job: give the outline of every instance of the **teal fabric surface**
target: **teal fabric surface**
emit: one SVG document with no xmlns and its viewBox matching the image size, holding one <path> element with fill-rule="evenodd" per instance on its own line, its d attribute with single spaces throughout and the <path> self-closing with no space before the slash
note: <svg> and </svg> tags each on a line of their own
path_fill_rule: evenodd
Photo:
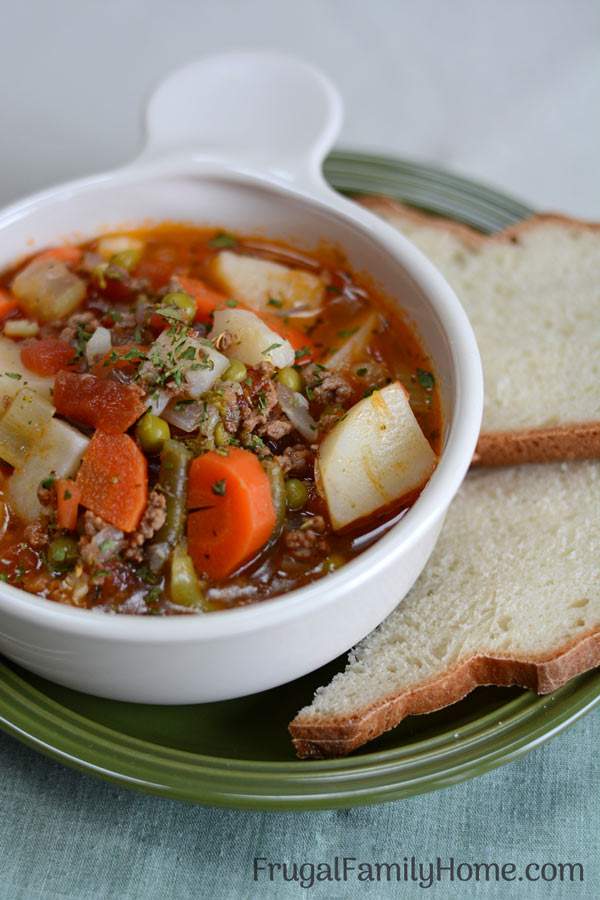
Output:
<svg viewBox="0 0 600 900">
<path fill-rule="evenodd" d="M 202 808 L 130 792 L 60 766 L 0 734 L 0 899 L 13 900 L 160 898 L 209 898 L 213 900 L 302 897 L 351 900 L 367 897 L 505 898 L 600 898 L 600 714 L 599 710 L 525 758 L 472 781 L 439 792 L 385 805 L 327 812 L 264 813 Z M 414 856 L 423 863 L 441 857 L 443 865 L 476 862 L 516 863 L 520 870 L 528 863 L 582 863 L 584 882 L 440 882 L 428 887 L 402 882 L 322 882 L 306 888 L 295 882 L 253 880 L 253 857 L 264 857 L 274 862 L 333 862 L 335 857 L 356 857 L 358 862 L 399 861 Z"/>
</svg>

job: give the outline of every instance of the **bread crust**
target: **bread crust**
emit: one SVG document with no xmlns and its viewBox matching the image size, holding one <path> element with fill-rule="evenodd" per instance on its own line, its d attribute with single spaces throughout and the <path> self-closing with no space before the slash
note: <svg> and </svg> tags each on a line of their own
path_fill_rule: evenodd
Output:
<svg viewBox="0 0 600 900">
<path fill-rule="evenodd" d="M 600 665 L 600 629 L 595 629 L 541 657 L 532 656 L 528 658 L 476 656 L 462 662 L 453 669 L 429 681 L 397 694 L 391 694 L 347 717 L 338 716 L 320 720 L 315 716 L 299 713 L 288 726 L 297 755 L 305 759 L 327 758 L 344 756 L 399 724 L 405 717 L 433 712 L 457 702 L 479 686 L 521 686 L 542 695 L 555 691 L 574 677 Z"/>
<path fill-rule="evenodd" d="M 473 460 L 473 465 L 486 466 L 497 466 L 600 458 L 600 422 L 584 422 L 541 428 L 481 433 Z M 485 235 L 468 226 L 449 219 L 418 211 L 390 198 L 381 196 L 360 196 L 355 199 L 373 212 L 383 217 L 397 216 L 416 225 L 435 228 L 454 235 L 469 249 L 476 249 L 490 242 L 517 243 L 522 234 L 541 224 L 553 223 L 576 228 L 600 232 L 600 223 L 587 222 L 555 213 L 537 214 L 504 230 L 491 235 Z"/>
<path fill-rule="evenodd" d="M 490 467 L 531 463 L 543 463 L 600 458 L 600 422 L 584 423 L 544 428 L 497 432 L 485 432 L 480 435 L 472 461 L 473 466 L 486 466 Z"/>
</svg>

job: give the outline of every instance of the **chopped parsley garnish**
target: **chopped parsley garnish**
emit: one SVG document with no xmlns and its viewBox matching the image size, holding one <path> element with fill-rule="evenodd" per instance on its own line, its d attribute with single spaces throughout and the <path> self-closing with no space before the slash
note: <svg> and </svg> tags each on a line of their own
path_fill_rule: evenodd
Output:
<svg viewBox="0 0 600 900">
<path fill-rule="evenodd" d="M 63 494 L 63 498 L 64 500 L 68 500 L 72 498 L 72 492 L 67 489 L 66 489 Z"/>
<path fill-rule="evenodd" d="M 280 300 L 272 297 L 268 299 L 268 305 L 278 308 L 282 308 L 283 306 L 283 301 Z"/>
<path fill-rule="evenodd" d="M 210 247 L 218 249 L 229 248 L 237 246 L 238 242 L 235 236 L 225 232 L 220 232 L 207 242 Z"/>
<path fill-rule="evenodd" d="M 368 367 L 361 367 L 356 370 L 356 372 L 357 376 L 362 377 L 367 374 L 368 369 L 366 368 Z"/>
<path fill-rule="evenodd" d="M 232 299 L 228 299 L 226 302 L 226 306 L 232 308 L 234 308 L 238 306 L 238 302 L 236 300 Z"/>
<path fill-rule="evenodd" d="M 21 380 L 22 376 L 20 373 L 10 372 L 5 372 L 4 374 L 5 376 L 15 380 Z"/>
<path fill-rule="evenodd" d="M 263 412 L 267 409 L 267 402 L 266 397 L 263 391 L 259 391 L 257 399 L 257 405 L 260 411 Z"/>
<path fill-rule="evenodd" d="M 45 489 L 51 489 L 54 485 L 55 481 L 55 477 L 49 476 L 41 481 L 41 487 Z"/>
<path fill-rule="evenodd" d="M 297 360 L 302 359 L 308 356 L 310 356 L 311 352 L 311 348 L 307 346 L 304 346 L 295 351 L 295 359 Z"/>
<path fill-rule="evenodd" d="M 7 574 L 2 572 L 1 574 L 0 572 L 0 581 L 4 582 L 8 582 L 10 580 L 9 579 Z"/>
<path fill-rule="evenodd" d="M 350 337 L 358 331 L 358 327 L 352 327 L 354 328 L 343 329 L 337 332 L 338 336 L 344 338 Z"/>
<path fill-rule="evenodd" d="M 266 355 L 270 353 L 272 351 L 282 346 L 282 344 L 278 342 L 272 344 L 262 351 L 262 355 Z"/>
<path fill-rule="evenodd" d="M 416 374 L 418 382 L 424 389 L 428 390 L 432 390 L 435 383 L 434 377 L 432 373 L 423 369 L 417 368 Z"/>
<path fill-rule="evenodd" d="M 214 482 L 212 486 L 212 490 L 215 495 L 222 496 L 226 495 L 226 479 L 221 479 L 215 482 Z"/>
</svg>

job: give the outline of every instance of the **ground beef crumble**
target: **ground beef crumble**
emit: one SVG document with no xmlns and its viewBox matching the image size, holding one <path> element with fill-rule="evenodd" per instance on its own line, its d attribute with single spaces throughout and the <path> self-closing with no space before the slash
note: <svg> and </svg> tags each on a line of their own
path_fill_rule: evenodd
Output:
<svg viewBox="0 0 600 900">
<path fill-rule="evenodd" d="M 128 537 L 128 542 L 123 554 L 126 559 L 140 563 L 143 558 L 143 545 L 150 540 L 163 525 L 166 519 L 166 497 L 156 489 L 151 492 L 145 512 L 136 531 Z"/>
<path fill-rule="evenodd" d="M 300 528 L 284 532 L 284 542 L 289 554 L 297 559 L 307 559 L 315 554 L 326 554 L 329 549 L 327 541 L 323 535 L 326 529 L 325 519 L 321 516 L 315 516 L 306 520 Z"/>
<path fill-rule="evenodd" d="M 298 444 L 287 447 L 284 452 L 276 457 L 277 461 L 286 475 L 303 475 L 309 473 L 312 469 L 314 465 L 314 451 L 309 447 L 303 444 Z"/>
<path fill-rule="evenodd" d="M 68 343 L 74 342 L 78 332 L 79 328 L 83 328 L 91 336 L 101 324 L 93 312 L 87 311 L 75 313 L 69 317 L 65 326 L 60 333 L 59 338 Z"/>
</svg>

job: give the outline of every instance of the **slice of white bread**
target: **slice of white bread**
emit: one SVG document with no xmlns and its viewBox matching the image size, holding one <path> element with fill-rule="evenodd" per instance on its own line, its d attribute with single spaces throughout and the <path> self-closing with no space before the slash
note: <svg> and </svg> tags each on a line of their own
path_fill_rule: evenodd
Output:
<svg viewBox="0 0 600 900">
<path fill-rule="evenodd" d="M 413 211 L 386 197 L 361 197 L 361 203 L 388 220 L 423 250 L 453 286 L 473 325 L 482 356 L 485 382 L 485 400 L 482 432 L 474 462 L 485 465 L 600 457 L 600 227 L 556 215 L 536 216 L 504 232 L 488 238 L 465 226 Z"/>
<path fill-rule="evenodd" d="M 426 713 L 458 701 L 478 685 L 521 685 L 543 694 L 552 691 L 576 675 L 600 664 L 600 463 L 591 461 L 473 471 L 467 478 L 450 509 L 436 549 L 422 576 L 399 607 L 351 652 L 346 670 L 316 692 L 313 704 L 301 710 L 289 726 L 296 750 L 300 757 L 342 756 L 391 728 L 408 715 Z"/>
</svg>

